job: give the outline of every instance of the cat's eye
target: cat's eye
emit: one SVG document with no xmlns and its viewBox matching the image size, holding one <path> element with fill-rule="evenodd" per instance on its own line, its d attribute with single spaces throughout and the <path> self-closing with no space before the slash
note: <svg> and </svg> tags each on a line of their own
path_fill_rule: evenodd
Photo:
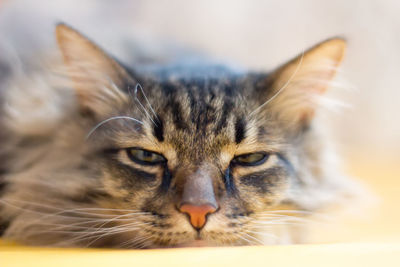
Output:
<svg viewBox="0 0 400 267">
<path fill-rule="evenodd" d="M 245 166 L 255 166 L 263 164 L 268 158 L 269 155 L 267 153 L 261 152 L 255 152 L 257 153 L 252 153 L 240 155 L 235 157 L 232 161 L 233 164 Z"/>
<path fill-rule="evenodd" d="M 127 149 L 126 149 L 128 157 L 133 161 L 140 164 L 145 165 L 153 165 L 160 164 L 166 162 L 166 159 L 161 155 L 157 153 L 137 148 L 129 148 Z"/>
</svg>

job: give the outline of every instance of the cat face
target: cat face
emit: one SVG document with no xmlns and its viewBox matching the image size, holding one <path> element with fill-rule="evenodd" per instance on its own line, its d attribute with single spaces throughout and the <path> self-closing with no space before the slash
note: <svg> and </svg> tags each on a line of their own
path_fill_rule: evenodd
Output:
<svg viewBox="0 0 400 267">
<path fill-rule="evenodd" d="M 33 222 L 36 214 L 7 211 L 16 218 L 25 218 L 26 224 L 15 222 L 6 232 L 6 236 L 29 243 L 129 247 L 169 247 L 202 242 L 209 245 L 261 244 L 272 235 L 265 228 L 282 222 L 283 210 L 300 211 L 319 205 L 315 192 L 320 191 L 326 179 L 321 157 L 323 150 L 315 147 L 321 145 L 321 137 L 316 133 L 313 118 L 318 102 L 343 55 L 344 43 L 341 39 L 332 39 L 315 47 L 269 74 L 228 72 L 215 76 L 184 78 L 173 71 L 164 76 L 148 75 L 126 69 L 81 35 L 65 25 L 58 25 L 57 38 L 77 96 L 78 105 L 74 119 L 64 121 L 49 147 L 52 152 L 46 155 L 59 163 L 41 169 L 40 176 L 44 185 L 52 184 L 51 189 L 36 183 L 29 188 L 18 190 L 33 198 L 37 202 L 49 203 L 30 207 L 37 213 L 45 214 L 55 227 L 40 242 L 34 233 L 50 226 Z M 29 230 L 33 234 L 24 240 L 18 233 Z M 20 180 L 35 179 L 31 169 Z M 60 211 L 55 217 L 53 207 Z M 63 163 L 65 157 L 74 159 Z"/>
<path fill-rule="evenodd" d="M 90 168 L 101 169 L 100 179 L 109 198 L 119 202 L 114 208 L 134 209 L 146 213 L 136 218 L 144 225 L 138 230 L 140 236 L 150 235 L 147 241 L 159 246 L 170 246 L 201 239 L 213 245 L 244 243 L 239 233 L 249 230 L 257 216 L 263 215 L 267 207 L 273 207 L 283 199 L 290 187 L 290 183 L 298 183 L 285 156 L 286 151 L 283 131 L 272 118 L 268 119 L 258 115 L 249 120 L 246 115 L 255 109 L 257 102 L 243 99 L 237 88 L 244 88 L 249 79 L 231 77 L 229 83 L 217 80 L 197 81 L 188 85 L 181 81 L 157 81 L 152 87 L 151 83 L 143 83 L 143 88 L 149 88 L 146 92 L 147 104 L 143 94 L 143 111 L 138 110 L 138 105 L 132 106 L 132 99 L 128 98 L 123 115 L 137 120 L 118 118 L 99 127 L 89 135 L 88 141 L 93 147 L 93 154 L 100 156 Z M 133 98 L 144 92 L 133 91 Z M 99 149 L 99 143 L 106 144 Z M 157 90 L 157 94 L 152 94 L 153 90 Z M 110 202 L 105 197 L 103 201 Z"/>
</svg>

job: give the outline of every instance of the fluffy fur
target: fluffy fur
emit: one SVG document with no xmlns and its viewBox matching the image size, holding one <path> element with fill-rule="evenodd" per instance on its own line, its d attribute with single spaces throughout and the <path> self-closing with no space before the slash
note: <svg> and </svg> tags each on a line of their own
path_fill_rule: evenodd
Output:
<svg viewBox="0 0 400 267">
<path fill-rule="evenodd" d="M 152 69 L 126 68 L 76 31 L 64 25 L 58 25 L 57 38 L 67 71 L 58 71 L 50 77 L 48 70 L 17 74 L 6 81 L 2 92 L 0 168 L 0 226 L 2 237 L 30 245 L 147 248 L 191 245 L 196 241 L 211 245 L 281 244 L 302 241 L 303 230 L 298 228 L 307 222 L 307 216 L 330 204 L 341 201 L 352 192 L 350 183 L 337 169 L 321 123 L 315 115 L 320 105 L 320 100 L 332 79 L 344 53 L 345 43 L 342 39 L 331 39 L 316 46 L 270 73 L 237 72 L 221 66 L 160 66 Z M 199 230 L 191 226 L 188 215 L 178 210 L 189 180 L 200 181 L 206 179 L 211 185 L 211 193 L 219 209 L 208 216 L 205 226 Z M 144 165 L 130 160 L 127 150 L 133 147 L 155 152 L 166 158 L 166 164 Z M 265 153 L 268 158 L 264 163 L 254 166 L 240 166 L 233 163 L 237 156 L 256 152 Z M 51 64 L 52 71 L 64 69 L 55 63 Z M 197 190 L 206 190 L 199 184 Z"/>
</svg>

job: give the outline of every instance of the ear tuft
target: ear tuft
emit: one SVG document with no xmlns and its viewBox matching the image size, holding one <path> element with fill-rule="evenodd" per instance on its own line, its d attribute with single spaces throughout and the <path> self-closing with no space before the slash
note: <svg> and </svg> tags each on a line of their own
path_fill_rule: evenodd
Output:
<svg viewBox="0 0 400 267">
<path fill-rule="evenodd" d="M 319 103 L 318 97 L 322 96 L 326 91 L 333 79 L 341 62 L 342 62 L 346 48 L 346 41 L 341 38 L 332 38 L 318 44 L 277 69 L 265 80 L 268 87 L 267 93 L 262 96 L 267 100 L 274 98 L 271 102 L 272 107 L 286 121 L 290 121 L 299 126 L 299 124 L 308 124 L 312 119 L 315 113 L 315 109 Z"/>
<path fill-rule="evenodd" d="M 120 106 L 121 101 L 126 101 L 127 97 L 123 87 L 127 84 L 134 84 L 133 80 L 127 72 L 119 63 L 109 56 L 100 48 L 88 39 L 72 28 L 63 23 L 59 23 L 56 28 L 56 38 L 70 77 L 73 82 L 80 106 L 84 109 L 89 109 L 96 113 L 106 113 L 115 107 Z"/>
</svg>

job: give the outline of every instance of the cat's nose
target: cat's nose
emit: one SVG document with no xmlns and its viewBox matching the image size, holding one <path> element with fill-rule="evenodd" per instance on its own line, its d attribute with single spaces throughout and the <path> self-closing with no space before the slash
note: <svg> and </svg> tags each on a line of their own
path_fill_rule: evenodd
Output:
<svg viewBox="0 0 400 267">
<path fill-rule="evenodd" d="M 189 215 L 191 224 L 196 230 L 200 230 L 205 224 L 207 219 L 207 215 L 213 213 L 217 210 L 214 206 L 215 205 L 207 204 L 200 205 L 186 204 L 182 204 L 179 209 L 182 213 L 186 213 Z"/>
</svg>

